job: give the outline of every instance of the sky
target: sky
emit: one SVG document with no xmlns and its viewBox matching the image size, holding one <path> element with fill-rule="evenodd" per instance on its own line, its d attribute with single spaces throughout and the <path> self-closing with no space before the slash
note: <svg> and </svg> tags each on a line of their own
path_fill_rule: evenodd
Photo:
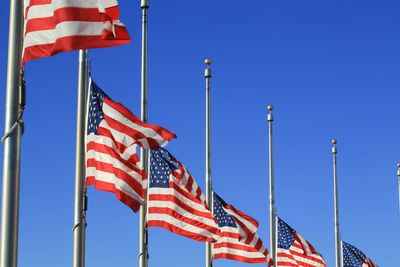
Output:
<svg viewBox="0 0 400 267">
<path fill-rule="evenodd" d="M 332 147 L 331 140 L 336 137 L 339 202 L 339 222 L 342 239 L 360 249 L 379 266 L 400 266 L 399 194 L 396 163 L 400 162 L 399 122 L 400 80 L 400 2 L 387 0 L 319 1 L 315 0 L 245 1 L 216 1 L 150 0 L 148 35 L 149 122 L 167 128 L 179 136 L 165 147 L 185 165 L 205 193 L 205 97 L 204 58 L 211 58 L 211 141 L 213 189 L 227 202 L 259 221 L 259 235 L 269 249 L 268 162 L 268 138 L 267 105 L 274 105 L 273 137 L 275 182 L 275 200 L 278 215 L 310 242 L 323 256 L 328 266 L 335 266 Z M 24 116 L 25 132 L 22 141 L 18 266 L 72 266 L 73 238 L 76 122 L 78 71 L 78 51 L 72 51 L 26 63 L 27 104 Z M 86 267 L 137 266 L 139 217 L 113 195 L 90 187 L 88 191 L 89 203 L 87 215 Z M 123 46 L 90 50 L 93 80 L 114 100 L 122 103 L 140 117 L 141 11 L 139 1 L 119 0 L 120 18 L 128 29 L 133 42 Z M 173 234 L 161 228 L 149 228 L 149 266 L 205 266 L 205 244 Z M 4 118 L 8 39 L 9 4 L 6 0 L 1 7 L 0 74 L 0 118 Z M 215 267 L 245 266 L 250 264 L 221 259 L 213 261 Z M 0 123 L 0 131 L 4 132 L 4 123 Z"/>
</svg>

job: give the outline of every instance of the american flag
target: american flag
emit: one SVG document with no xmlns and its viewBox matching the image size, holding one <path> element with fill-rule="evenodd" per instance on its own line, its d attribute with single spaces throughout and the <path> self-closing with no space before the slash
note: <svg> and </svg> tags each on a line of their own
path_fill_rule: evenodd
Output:
<svg viewBox="0 0 400 267">
<path fill-rule="evenodd" d="M 278 218 L 278 238 L 277 255 L 276 259 L 277 263 L 277 266 L 293 266 L 320 267 L 322 266 L 327 267 L 322 257 L 308 241 L 306 240 L 292 228 L 282 220 L 283 219 Z"/>
<path fill-rule="evenodd" d="M 176 135 L 161 127 L 144 123 L 126 108 L 122 105 L 112 100 L 91 80 L 90 91 L 88 105 L 88 114 L 86 144 L 87 148 L 86 159 L 86 186 L 95 185 L 95 189 L 115 193 L 118 199 L 127 205 L 135 212 L 144 201 L 145 192 L 147 185 L 147 176 L 140 163 L 137 153 L 137 147 L 141 146 L 145 148 L 156 148 L 164 145 Z"/>
<path fill-rule="evenodd" d="M 205 198 L 196 182 L 184 166 L 171 155 L 167 150 L 161 148 L 151 151 L 150 162 L 150 180 L 148 196 L 148 213 L 147 218 L 149 227 L 161 227 L 171 232 L 199 241 L 214 241 L 220 237 L 218 226 L 211 212 L 206 203 Z"/>
<path fill-rule="evenodd" d="M 342 240 L 343 258 L 343 267 L 378 267 L 378 266 L 365 256 L 365 254 L 355 247 L 343 241 Z"/>
<path fill-rule="evenodd" d="M 119 20 L 118 0 L 25 0 L 25 10 L 24 41 L 22 67 L 26 61 L 38 58 L 50 56 L 58 53 L 72 50 L 107 47 L 125 44 L 131 41 L 125 26 Z"/>
<path fill-rule="evenodd" d="M 214 216 L 216 219 L 222 233 L 222 237 L 217 242 L 213 243 L 212 248 L 213 259 L 223 258 L 250 263 L 269 263 L 270 267 L 272 264 L 272 259 L 269 254 L 263 243 L 256 233 L 258 226 L 258 222 L 249 216 L 229 205 L 215 193 L 213 193 L 213 204 Z"/>
</svg>

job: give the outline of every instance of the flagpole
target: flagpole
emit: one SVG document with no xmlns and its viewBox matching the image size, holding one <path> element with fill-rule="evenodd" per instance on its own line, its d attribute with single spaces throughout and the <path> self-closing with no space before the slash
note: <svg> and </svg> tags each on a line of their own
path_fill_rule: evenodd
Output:
<svg viewBox="0 0 400 267">
<path fill-rule="evenodd" d="M 141 0 L 142 16 L 142 49 L 141 72 L 141 120 L 146 123 L 148 122 L 148 78 L 147 45 L 147 22 L 148 18 L 147 14 L 147 10 L 149 7 L 149 0 Z M 147 201 L 142 205 L 140 207 L 139 230 L 139 254 L 138 258 L 139 262 L 139 267 L 148 267 L 148 235 L 146 219 L 147 205 Z M 147 174 L 148 172 L 148 153 L 145 149 L 141 148 L 141 158 L 140 156 L 141 163 Z M 146 196 L 148 191 L 146 190 Z M 147 196 L 144 198 L 147 199 Z"/>
<path fill-rule="evenodd" d="M 272 112 L 273 108 L 270 104 L 267 108 L 270 113 L 269 113 L 267 118 L 269 125 L 269 181 L 269 197 L 270 219 L 270 242 L 271 254 L 273 259 L 274 265 L 272 266 L 276 266 L 276 226 L 275 211 L 274 188 L 274 182 L 273 163 L 273 159 L 272 136 L 272 128 L 273 116 Z"/>
<path fill-rule="evenodd" d="M 23 109 L 23 102 L 21 96 L 20 78 L 22 48 L 23 42 L 23 1 L 19 0 L 10 0 L 10 7 L 9 33 L 8 52 L 6 98 L 5 123 L 5 135 L 2 139 L 4 143 L 3 172 L 2 199 L 1 224 L 0 267 L 17 267 L 18 247 L 19 204 L 20 194 L 20 165 L 21 143 L 22 127 L 20 121 Z"/>
<path fill-rule="evenodd" d="M 339 241 L 340 243 L 339 224 L 338 201 L 338 197 L 337 178 L 337 172 L 336 161 L 337 147 L 336 149 L 337 140 L 333 138 L 332 142 L 333 146 L 332 148 L 333 160 L 333 165 L 334 185 L 334 206 L 335 214 L 334 218 L 335 222 L 335 259 L 336 267 L 340 267 L 340 246 Z"/>
<path fill-rule="evenodd" d="M 399 194 L 399 210 L 400 208 L 400 163 L 397 164 L 398 169 L 397 172 L 398 180 Z"/>
<path fill-rule="evenodd" d="M 213 213 L 212 189 L 211 168 L 211 141 L 210 118 L 210 110 L 211 112 L 210 103 L 210 87 L 211 69 L 208 67 L 211 65 L 211 61 L 208 57 L 205 61 L 206 67 L 204 76 L 206 80 L 206 194 L 207 204 Z M 206 242 L 206 267 L 212 267 L 212 261 L 213 263 L 212 254 L 212 250 L 211 246 L 212 246 L 211 242 Z"/>
<path fill-rule="evenodd" d="M 86 223 L 86 212 L 87 200 L 85 187 L 86 171 L 86 160 L 85 155 L 86 147 L 85 143 L 86 115 L 87 94 L 88 82 L 88 50 L 79 50 L 79 60 L 78 83 L 77 114 L 76 143 L 75 179 L 75 195 L 74 218 L 74 226 L 72 230 L 74 238 L 73 249 L 73 267 L 85 267 L 85 245 Z"/>
</svg>

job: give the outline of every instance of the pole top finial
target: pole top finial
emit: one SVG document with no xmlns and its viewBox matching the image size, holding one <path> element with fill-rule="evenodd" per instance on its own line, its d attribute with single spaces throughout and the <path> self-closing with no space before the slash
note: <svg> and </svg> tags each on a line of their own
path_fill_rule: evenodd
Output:
<svg viewBox="0 0 400 267">
<path fill-rule="evenodd" d="M 332 144 L 335 144 L 333 145 L 337 144 L 337 140 L 335 139 L 334 139 L 332 140 Z"/>
<path fill-rule="evenodd" d="M 212 63 L 210 58 L 206 58 L 204 62 L 207 66 L 211 65 L 211 63 Z"/>
<path fill-rule="evenodd" d="M 268 111 L 272 111 L 273 109 L 273 107 L 274 106 L 270 105 L 267 107 Z"/>
</svg>

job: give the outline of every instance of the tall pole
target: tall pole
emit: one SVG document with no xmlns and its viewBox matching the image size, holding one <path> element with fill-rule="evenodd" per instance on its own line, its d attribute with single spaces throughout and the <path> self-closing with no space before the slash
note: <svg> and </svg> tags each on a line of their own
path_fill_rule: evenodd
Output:
<svg viewBox="0 0 400 267">
<path fill-rule="evenodd" d="M 141 0 L 142 16 L 142 50 L 141 73 L 141 120 L 146 123 L 148 122 L 148 80 L 147 45 L 147 10 L 149 7 L 149 0 Z M 148 267 L 148 236 L 146 220 L 147 205 L 147 201 L 142 205 L 140 206 L 139 231 L 139 254 L 138 258 L 139 262 L 139 267 Z M 148 172 L 148 153 L 145 149 L 141 148 L 141 163 L 147 174 Z M 147 189 L 146 192 L 147 195 Z"/>
<path fill-rule="evenodd" d="M 208 57 L 205 61 L 206 67 L 204 76 L 206 80 L 206 195 L 207 203 L 213 213 L 212 183 L 211 174 L 211 131 L 210 127 L 211 125 L 210 112 L 211 111 L 210 104 L 210 87 L 211 69 L 208 67 L 211 65 L 211 61 Z M 213 260 L 212 257 L 212 246 L 211 242 L 206 242 L 206 267 L 212 267 Z"/>
<path fill-rule="evenodd" d="M 334 209 L 335 215 L 334 213 L 335 227 L 335 259 L 336 267 L 340 267 L 340 240 L 339 223 L 338 202 L 338 197 L 337 176 L 337 169 L 336 164 L 337 166 L 336 159 L 337 150 L 336 146 L 337 140 L 333 138 L 332 142 L 333 146 L 332 148 L 333 160 L 333 165 L 334 185 Z"/>
<path fill-rule="evenodd" d="M 8 136 L 4 141 L 3 176 L 2 195 L 1 228 L 0 267 L 17 267 L 18 241 L 19 209 L 20 189 L 20 165 L 21 143 L 21 126 L 18 122 L 13 131 L 9 131 L 12 127 L 19 119 L 19 115 L 21 111 L 20 100 L 21 93 L 20 90 L 20 81 L 21 59 L 23 39 L 23 0 L 10 0 L 10 7 L 9 37 L 8 50 L 7 76 L 6 95 L 5 126 L 6 136 L 9 132 Z"/>
<path fill-rule="evenodd" d="M 397 169 L 398 180 L 399 194 L 399 210 L 400 208 L 400 163 L 397 164 L 398 170 Z"/>
<path fill-rule="evenodd" d="M 273 108 L 270 104 L 267 108 L 269 112 L 267 119 L 269 124 L 269 198 L 270 220 L 270 243 L 271 253 L 273 261 L 274 266 L 276 266 L 276 221 L 274 193 L 274 182 L 273 161 L 273 157 L 272 134 L 272 128 L 273 116 L 272 112 Z"/>
<path fill-rule="evenodd" d="M 73 267 L 85 267 L 85 245 L 86 223 L 86 206 L 87 202 L 85 186 L 86 170 L 85 154 L 86 148 L 85 142 L 86 116 L 87 88 L 88 90 L 88 50 L 79 50 L 78 96 L 77 101 L 77 118 L 76 141 L 76 151 L 75 174 L 75 195 L 74 218 L 73 237 L 74 235 L 73 248 Z"/>
</svg>

